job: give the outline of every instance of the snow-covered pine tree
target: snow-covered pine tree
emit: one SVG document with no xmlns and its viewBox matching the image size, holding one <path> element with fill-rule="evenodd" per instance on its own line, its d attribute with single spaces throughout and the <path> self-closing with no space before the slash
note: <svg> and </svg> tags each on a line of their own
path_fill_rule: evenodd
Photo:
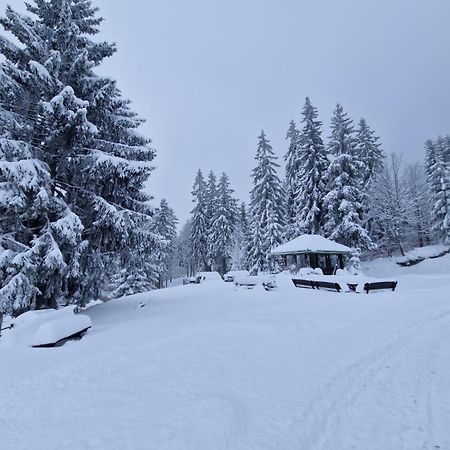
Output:
<svg viewBox="0 0 450 450">
<path fill-rule="evenodd" d="M 213 260 L 213 268 L 223 275 L 230 269 L 233 244 L 233 237 L 237 219 L 237 208 L 236 201 L 232 195 L 234 191 L 230 188 L 230 183 L 227 175 L 222 172 L 217 188 L 216 205 L 213 216 L 212 225 L 210 233 L 210 249 Z"/>
<path fill-rule="evenodd" d="M 174 262 L 176 238 L 177 238 L 177 225 L 178 221 L 173 210 L 169 205 L 166 199 L 162 199 L 159 206 L 155 212 L 155 232 L 164 238 L 164 244 L 157 253 L 156 259 L 158 266 L 158 288 L 162 288 L 166 286 L 169 281 L 171 281 L 173 274 L 172 270 Z"/>
<path fill-rule="evenodd" d="M 26 8 L 35 16 L 23 16 L 8 8 L 1 24 L 22 43 L 20 50 L 4 38 L 0 43 L 0 49 L 7 59 L 5 67 L 16 68 L 24 75 L 13 79 L 28 92 L 27 82 L 35 87 L 21 99 L 21 113 L 31 124 L 32 132 L 28 142 L 40 149 L 40 158 L 47 164 L 52 181 L 53 195 L 69 206 L 68 210 L 80 218 L 84 227 L 83 233 L 84 243 L 75 267 L 70 269 L 70 298 L 79 298 L 81 303 L 99 295 L 102 285 L 109 277 L 108 264 L 127 265 L 127 274 L 131 273 L 136 262 L 149 256 L 159 244 L 160 239 L 149 231 L 151 227 L 151 209 L 148 205 L 149 196 L 143 193 L 143 187 L 152 170 L 151 163 L 155 154 L 147 139 L 138 135 L 135 130 L 142 122 L 129 108 L 129 102 L 123 99 L 113 80 L 95 74 L 94 69 L 115 52 L 115 46 L 104 42 L 94 42 L 90 36 L 97 34 L 101 19 L 96 16 L 97 9 L 87 0 L 36 0 Z"/>
<path fill-rule="evenodd" d="M 270 269 L 269 257 L 271 249 L 282 243 L 283 237 L 283 229 L 285 222 L 284 194 L 280 180 L 277 174 L 278 163 L 271 145 L 263 130 L 259 138 L 256 157 L 257 167 L 252 171 L 253 185 L 250 203 L 250 226 L 249 265 L 252 272 L 266 271 Z"/>
<path fill-rule="evenodd" d="M 317 109 L 312 105 L 310 100 L 307 96 L 302 113 L 302 119 L 303 127 L 300 133 L 300 148 L 299 152 L 300 162 L 298 167 L 296 201 L 297 208 L 296 221 L 297 225 L 296 234 L 298 235 L 302 233 L 313 234 L 321 234 L 324 221 L 323 199 L 326 194 L 325 176 L 329 163 L 325 147 L 322 138 L 321 123 L 318 119 Z"/>
<path fill-rule="evenodd" d="M 204 270 L 212 270 L 215 264 L 214 241 L 213 237 L 214 229 L 213 225 L 217 207 L 218 207 L 218 193 L 217 178 L 213 171 L 211 170 L 208 175 L 208 179 L 206 185 L 206 202 L 205 213 L 207 228 L 206 234 L 207 246 L 207 264 Z"/>
<path fill-rule="evenodd" d="M 192 258 L 194 266 L 194 271 L 203 271 L 208 269 L 208 244 L 207 240 L 208 232 L 208 221 L 206 216 L 207 202 L 207 193 L 206 184 L 201 169 L 197 173 L 192 191 L 193 199 L 195 206 L 191 213 L 192 215 L 190 222 L 191 226 L 190 241 L 192 252 Z"/>
<path fill-rule="evenodd" d="M 182 227 L 177 238 L 176 245 L 176 256 L 178 269 L 179 268 L 184 270 L 180 274 L 188 276 L 194 276 L 196 268 L 195 267 L 192 254 L 191 237 L 191 230 L 192 226 L 190 221 L 187 221 Z"/>
<path fill-rule="evenodd" d="M 337 156 L 342 154 L 355 155 L 356 153 L 356 146 L 353 122 L 346 112 L 344 110 L 341 104 L 338 103 L 334 109 L 331 121 L 331 136 L 329 137 L 328 150 L 331 154 Z"/>
<path fill-rule="evenodd" d="M 353 126 L 351 120 L 343 110 L 342 106 L 338 104 L 334 111 L 332 119 L 332 131 L 328 147 L 331 154 L 331 161 L 327 171 L 326 178 L 328 182 L 327 188 L 328 192 L 324 198 L 325 216 L 324 232 L 329 238 L 353 248 L 357 251 L 373 248 L 372 240 L 363 226 L 363 219 L 365 195 L 361 188 L 361 181 L 360 176 L 362 172 L 363 164 L 357 160 Z"/>
<path fill-rule="evenodd" d="M 362 181 L 363 186 L 366 190 L 370 182 L 382 171 L 383 165 L 384 155 L 379 142 L 379 137 L 375 136 L 374 132 L 368 125 L 365 119 L 361 118 L 358 124 L 358 127 L 356 133 L 356 154 L 360 162 L 364 164 L 363 168 Z"/>
<path fill-rule="evenodd" d="M 59 299 L 70 294 L 73 281 L 79 278 L 79 268 L 80 254 L 84 245 L 81 239 L 83 227 L 79 218 L 71 211 L 65 198 L 54 183 L 54 178 L 58 168 L 53 141 L 65 134 L 70 135 L 74 146 L 78 146 L 91 135 L 92 125 L 86 119 L 86 104 L 77 98 L 71 88 L 62 88 L 50 75 L 45 67 L 33 60 L 33 56 L 44 50 L 44 44 L 34 32 L 35 24 L 29 19 L 19 16 L 8 7 L 6 17 L 0 19 L 0 23 L 24 44 L 21 49 L 2 36 L 0 40 L 0 51 L 5 58 L 0 67 L 0 234 L 1 244 L 5 250 L 1 255 L 0 268 L 0 309 L 4 312 L 16 314 L 35 307 L 56 307 Z M 60 151 L 64 152 L 63 142 L 59 142 Z M 50 146 L 44 148 L 43 141 L 49 142 Z"/>
<path fill-rule="evenodd" d="M 450 242 L 450 147 L 449 143 L 450 139 L 440 137 L 434 142 L 429 139 L 426 143 L 426 171 L 430 187 L 433 197 L 433 208 L 432 212 L 433 222 L 433 229 L 444 242 Z"/>
<path fill-rule="evenodd" d="M 250 235 L 248 219 L 247 207 L 244 201 L 239 205 L 237 219 L 233 240 L 234 244 L 233 245 L 231 265 L 232 270 L 243 270 L 248 268 L 248 254 Z"/>
<path fill-rule="evenodd" d="M 284 188 L 286 196 L 286 216 L 285 237 L 288 241 L 298 235 L 298 224 L 297 220 L 298 212 L 298 208 L 297 201 L 299 189 L 298 170 L 300 162 L 300 133 L 296 126 L 295 122 L 291 120 L 289 128 L 286 135 L 286 138 L 289 142 L 288 150 L 284 157 L 286 163 L 285 174 Z"/>
<path fill-rule="evenodd" d="M 64 201 L 53 195 L 50 175 L 47 166 L 35 156 L 34 149 L 14 133 L 9 134 L 18 123 L 16 121 L 5 133 L 4 124 L 0 119 L 0 215 L 0 233 L 1 245 L 5 249 L 0 256 L 0 313 L 18 314 L 30 308 L 46 306 L 56 307 L 58 299 L 67 293 L 67 285 L 73 272 L 77 268 L 81 247 L 81 233 L 83 228 L 80 221 L 68 208 Z"/>
</svg>

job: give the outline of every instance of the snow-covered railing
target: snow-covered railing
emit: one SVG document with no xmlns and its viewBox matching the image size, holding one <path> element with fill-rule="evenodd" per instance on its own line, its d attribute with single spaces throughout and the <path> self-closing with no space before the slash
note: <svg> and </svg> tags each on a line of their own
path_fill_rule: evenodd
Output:
<svg viewBox="0 0 450 450">
<path fill-rule="evenodd" d="M 396 263 L 401 266 L 406 267 L 415 265 L 427 259 L 432 259 L 440 257 L 450 253 L 450 247 L 447 245 L 431 245 L 431 246 L 416 248 L 406 253 L 406 255 L 401 257 L 396 258 Z"/>
</svg>

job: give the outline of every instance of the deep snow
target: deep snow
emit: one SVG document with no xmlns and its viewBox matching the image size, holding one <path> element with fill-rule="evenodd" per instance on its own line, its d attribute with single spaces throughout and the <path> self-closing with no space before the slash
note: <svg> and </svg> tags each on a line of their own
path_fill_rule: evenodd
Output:
<svg viewBox="0 0 450 450">
<path fill-rule="evenodd" d="M 92 318 L 93 327 L 83 339 L 55 349 L 33 349 L 19 344 L 12 346 L 0 344 L 0 449 L 6 449 L 288 449 L 379 450 L 450 449 L 450 255 L 409 268 L 399 268 L 393 261 L 380 260 L 363 267 L 369 276 L 399 279 L 399 287 L 395 293 L 351 294 L 295 289 L 285 277 L 278 281 L 279 289 L 267 292 L 260 286 L 252 290 L 237 289 L 231 283 L 215 282 L 177 287 L 135 296 L 92 307 L 85 312 Z"/>
</svg>

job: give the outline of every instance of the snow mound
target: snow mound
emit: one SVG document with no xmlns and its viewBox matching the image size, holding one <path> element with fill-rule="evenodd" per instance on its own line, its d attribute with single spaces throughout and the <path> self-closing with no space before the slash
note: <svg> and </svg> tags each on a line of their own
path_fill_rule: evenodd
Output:
<svg viewBox="0 0 450 450">
<path fill-rule="evenodd" d="M 69 307 L 62 308 L 58 310 L 53 309 L 35 310 L 29 311 L 24 313 L 17 317 L 14 321 L 14 327 L 22 326 L 29 326 L 37 323 L 41 323 L 45 320 L 54 319 L 61 316 L 66 315 L 73 315 L 76 308 L 75 306 L 67 306 Z"/>
<path fill-rule="evenodd" d="M 86 330 L 92 326 L 91 318 L 88 315 L 81 315 L 66 316 L 43 323 L 38 329 L 32 341 L 32 346 L 36 347 L 56 344 L 58 342 L 62 340 L 73 336 L 81 332 Z"/>
<path fill-rule="evenodd" d="M 300 276 L 319 275 L 323 275 L 323 273 L 322 269 L 318 268 L 304 267 L 299 269 L 298 274 Z"/>
</svg>

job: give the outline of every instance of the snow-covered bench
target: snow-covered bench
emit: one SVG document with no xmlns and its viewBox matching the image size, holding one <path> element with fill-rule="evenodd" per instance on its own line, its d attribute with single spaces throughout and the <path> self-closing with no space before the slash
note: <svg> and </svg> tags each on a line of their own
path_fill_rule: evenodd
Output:
<svg viewBox="0 0 450 450">
<path fill-rule="evenodd" d="M 315 286 L 314 281 L 310 280 L 302 279 L 292 279 L 293 283 L 296 286 L 294 287 L 299 287 L 310 288 L 315 289 Z"/>
<path fill-rule="evenodd" d="M 322 287 L 322 289 L 334 290 L 339 293 L 341 291 L 341 287 L 339 283 L 335 282 L 321 281 L 314 281 L 315 286 L 319 291 Z"/>
<path fill-rule="evenodd" d="M 397 281 L 382 281 L 384 282 L 379 282 L 365 283 L 364 286 L 364 290 L 367 294 L 371 291 L 378 290 L 386 289 L 390 289 L 394 292 L 396 288 L 398 283 Z"/>
<path fill-rule="evenodd" d="M 293 279 L 293 284 L 297 287 L 304 287 L 321 290 L 319 289 L 325 289 L 334 290 L 338 292 L 342 291 L 341 290 L 341 288 L 340 283 L 317 280 L 297 279 Z"/>
<path fill-rule="evenodd" d="M 76 315 L 67 315 L 50 320 L 40 325 L 33 339 L 32 346 L 36 348 L 53 347 L 63 343 L 68 340 L 76 339 L 81 337 L 92 325 L 90 317 L 86 315 L 78 314 Z"/>
<path fill-rule="evenodd" d="M 235 280 L 235 284 L 237 287 L 241 287 L 249 289 L 252 289 L 258 285 L 262 285 L 265 290 L 268 291 L 275 289 L 277 286 L 276 282 L 274 278 L 268 275 L 259 275 L 255 276 L 251 276 L 237 277 Z"/>
<path fill-rule="evenodd" d="M 253 288 L 259 284 L 261 280 L 258 276 L 243 276 L 245 277 L 240 277 L 235 280 L 235 285 L 239 287 L 243 287 L 248 289 L 252 289 Z"/>
</svg>

